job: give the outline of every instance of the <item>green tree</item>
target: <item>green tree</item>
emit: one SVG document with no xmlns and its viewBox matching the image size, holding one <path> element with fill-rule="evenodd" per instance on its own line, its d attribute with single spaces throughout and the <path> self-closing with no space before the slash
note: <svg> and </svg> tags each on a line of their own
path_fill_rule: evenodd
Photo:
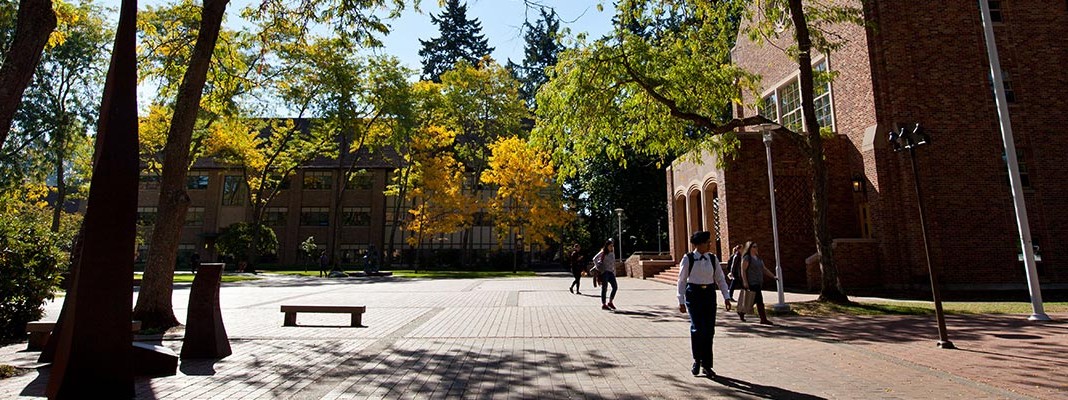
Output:
<svg viewBox="0 0 1068 400">
<path fill-rule="evenodd" d="M 171 302 L 173 267 L 177 256 L 178 239 L 189 203 L 189 197 L 185 190 L 185 180 L 191 160 L 191 145 L 194 128 L 200 113 L 200 107 L 208 72 L 220 33 L 228 0 L 204 0 L 200 13 L 194 42 L 173 102 L 173 111 L 162 155 L 160 189 L 157 226 L 154 230 L 146 273 L 133 316 L 141 320 L 146 328 L 165 328 L 177 325 Z M 243 11 L 242 15 L 259 28 L 258 36 L 264 45 L 282 44 L 280 37 L 295 37 L 302 41 L 312 27 L 320 25 L 331 27 L 335 33 L 347 39 L 370 45 L 378 44 L 375 35 L 389 32 L 383 19 L 397 17 L 406 2 L 402 0 L 372 0 L 357 2 L 337 0 L 310 0 L 297 3 L 281 0 L 262 0 Z M 393 5 L 387 12 L 372 11 L 387 7 Z"/>
<path fill-rule="evenodd" d="M 467 19 L 467 3 L 460 4 L 460 0 L 446 0 L 445 5 L 445 10 L 438 15 L 431 15 L 431 22 L 438 26 L 440 36 L 429 40 L 420 40 L 422 47 L 419 52 L 419 56 L 423 58 L 423 79 L 439 82 L 443 73 L 452 69 L 459 61 L 465 61 L 470 65 L 479 65 L 480 60 L 491 53 L 494 49 L 488 46 L 488 41 L 481 32 L 482 28 L 481 23 L 478 19 Z"/>
<path fill-rule="evenodd" d="M 266 209 L 273 199 L 283 188 L 284 183 L 301 166 L 320 156 L 328 157 L 337 155 L 336 145 L 328 129 L 290 119 L 269 120 L 229 119 L 213 125 L 212 133 L 205 142 L 206 152 L 218 162 L 241 170 L 247 198 L 242 200 L 251 206 L 249 225 L 253 227 L 250 231 L 251 243 L 245 255 L 249 268 L 254 268 L 259 259 L 261 247 L 260 240 L 264 239 L 260 234 L 266 227 L 263 223 Z"/>
<path fill-rule="evenodd" d="M 4 145 L 11 128 L 15 115 L 26 87 L 30 84 L 43 50 L 49 42 L 58 20 L 51 0 L 20 0 L 16 9 L 14 0 L 5 0 L 0 3 L 0 46 L 3 51 L 0 60 L 0 148 Z"/>
<path fill-rule="evenodd" d="M 790 21 L 794 30 L 781 30 L 794 35 L 797 45 L 786 50 L 798 60 L 805 130 L 797 134 L 784 127 L 775 133 L 790 138 L 807 157 L 813 174 L 812 206 L 815 236 L 822 259 L 823 282 L 820 299 L 830 301 L 846 301 L 837 278 L 827 226 L 826 168 L 824 164 L 822 139 L 813 104 L 813 77 L 810 52 L 814 49 L 827 53 L 840 44 L 830 35 L 809 28 L 810 17 L 820 29 L 841 22 L 861 22 L 860 10 L 828 2 L 812 1 L 806 9 L 800 0 L 698 2 L 690 0 L 659 2 L 629 0 L 618 2 L 613 35 L 564 53 L 552 79 L 538 95 L 539 126 L 534 130 L 537 143 L 556 149 L 554 160 L 560 163 L 562 173 L 572 175 L 595 152 L 604 150 L 610 159 L 627 164 L 626 149 L 665 159 L 669 154 L 700 154 L 700 150 L 709 150 L 727 160 L 738 144 L 733 130 L 769 121 L 761 115 L 729 120 L 722 110 L 742 102 L 740 89 L 755 91 L 759 78 L 731 63 L 729 55 L 742 18 L 750 22 L 746 32 L 755 38 L 776 36 L 775 21 Z"/>
<path fill-rule="evenodd" d="M 565 49 L 561 41 L 563 33 L 560 28 L 560 21 L 554 10 L 542 7 L 538 9 L 540 17 L 537 22 L 531 25 L 530 21 L 524 21 L 525 38 L 524 58 L 521 64 L 515 64 L 509 59 L 507 63 L 507 68 L 520 83 L 519 95 L 531 110 L 536 106 L 535 97 L 537 90 L 549 79 L 545 70 L 557 64 L 557 55 Z"/>
<path fill-rule="evenodd" d="M 57 31 L 65 40 L 45 50 L 31 84 L 23 96 L 23 105 L 17 113 L 13 133 L 0 156 L 0 170 L 7 181 L 0 184 L 4 187 L 18 186 L 26 179 L 37 182 L 54 181 L 54 203 L 51 230 L 57 233 L 60 228 L 62 209 L 70 196 L 81 197 L 87 189 L 93 144 L 88 132 L 95 126 L 105 66 L 103 55 L 109 45 L 111 35 L 105 27 L 102 9 L 90 2 L 77 5 L 56 3 L 73 22 L 61 24 Z"/>
<path fill-rule="evenodd" d="M 216 241 L 215 245 L 220 254 L 240 259 L 251 253 L 264 254 L 276 254 L 278 246 L 277 237 L 272 229 L 261 224 L 252 224 L 240 222 L 223 229 Z M 256 250 L 249 250 L 253 246 L 257 246 Z M 253 240 L 253 236 L 257 236 L 258 240 Z M 254 233 L 252 229 L 260 230 Z"/>
</svg>

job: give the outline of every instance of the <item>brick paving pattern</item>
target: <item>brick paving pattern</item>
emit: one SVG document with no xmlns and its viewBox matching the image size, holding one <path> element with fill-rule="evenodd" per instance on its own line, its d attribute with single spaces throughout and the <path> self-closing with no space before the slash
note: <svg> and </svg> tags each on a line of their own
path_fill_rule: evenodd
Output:
<svg viewBox="0 0 1068 400">
<path fill-rule="evenodd" d="M 465 280 L 348 279 L 332 280 L 270 276 L 260 281 L 225 284 L 221 292 L 222 308 L 234 355 L 220 360 L 181 361 L 177 376 L 137 380 L 138 399 L 387 399 L 506 398 L 651 399 L 724 398 L 769 399 L 953 399 L 1055 399 L 1068 397 L 1068 362 L 1063 355 L 1068 339 L 1068 323 L 1032 324 L 1020 316 L 949 316 L 950 337 L 961 350 L 937 350 L 932 317 L 782 318 L 772 327 L 740 322 L 734 315 L 719 314 L 715 357 L 717 380 L 691 376 L 687 319 L 677 311 L 673 286 L 635 279 L 621 279 L 616 312 L 600 311 L 599 293 L 584 280 L 585 295 L 569 294 L 567 274 L 547 274 L 532 278 Z M 368 306 L 361 328 L 349 328 L 347 314 L 299 314 L 297 327 L 282 327 L 281 304 L 348 304 Z M 49 370 L 43 367 L 22 376 L 0 380 L 0 399 L 42 397 Z M 0 348 L 0 363 L 33 368 L 38 353 L 24 351 L 25 343 Z M 182 330 L 177 328 L 161 338 L 164 346 L 180 351 Z M 174 304 L 187 305 L 188 285 L 176 287 Z M 57 316 L 60 303 L 48 305 L 48 315 Z M 807 300 L 810 296 L 790 294 L 786 301 Z M 1058 322 L 1068 320 L 1068 315 L 1053 315 Z M 186 309 L 174 310 L 183 321 Z"/>
</svg>

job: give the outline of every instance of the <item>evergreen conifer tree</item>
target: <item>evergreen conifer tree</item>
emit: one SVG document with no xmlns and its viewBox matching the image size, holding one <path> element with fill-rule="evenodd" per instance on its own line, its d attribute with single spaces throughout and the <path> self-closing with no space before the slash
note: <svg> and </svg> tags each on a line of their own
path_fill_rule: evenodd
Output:
<svg viewBox="0 0 1068 400">
<path fill-rule="evenodd" d="M 494 49 L 488 46 L 488 41 L 482 33 L 481 22 L 476 19 L 468 19 L 466 14 L 467 8 L 466 1 L 462 6 L 458 0 L 448 0 L 444 11 L 438 15 L 431 15 L 431 21 L 439 27 L 440 36 L 429 40 L 419 40 L 423 47 L 418 53 L 423 60 L 423 66 L 422 79 L 440 82 L 440 76 L 445 72 L 452 69 L 458 61 L 465 60 L 472 65 L 478 66 L 482 57 L 490 54 Z"/>
<path fill-rule="evenodd" d="M 521 84 L 519 91 L 520 96 L 532 110 L 535 106 L 535 96 L 538 88 L 548 80 L 545 69 L 557 64 L 557 55 L 565 48 L 560 42 L 560 22 L 554 10 L 541 7 L 539 20 L 533 25 L 528 21 L 524 22 L 525 30 L 525 56 L 521 65 L 516 64 L 509 60 L 507 67 Z"/>
</svg>

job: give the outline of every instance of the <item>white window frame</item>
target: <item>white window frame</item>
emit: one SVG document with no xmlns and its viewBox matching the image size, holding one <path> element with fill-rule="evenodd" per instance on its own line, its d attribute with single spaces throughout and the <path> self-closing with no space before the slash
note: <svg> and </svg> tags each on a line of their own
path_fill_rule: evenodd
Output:
<svg viewBox="0 0 1068 400">
<path fill-rule="evenodd" d="M 795 71 L 790 75 L 782 79 L 775 84 L 772 89 L 766 90 L 761 94 L 759 101 L 761 103 L 770 96 L 775 95 L 775 106 L 776 117 L 774 121 L 783 126 L 783 111 L 781 107 L 782 99 L 781 91 L 790 84 L 798 86 L 798 92 L 800 92 L 799 71 Z M 836 109 L 834 99 L 834 87 L 833 82 L 828 82 L 829 89 L 826 95 L 830 105 L 830 113 L 829 111 L 830 122 L 829 126 L 833 132 L 837 132 L 837 126 Z M 831 64 L 828 56 L 818 56 L 812 63 L 814 71 L 820 64 L 826 64 L 826 71 L 832 71 Z M 803 116 L 800 121 L 803 129 L 805 129 Z M 759 103 L 756 110 L 759 114 Z M 800 108 L 796 111 L 800 112 Z"/>
</svg>

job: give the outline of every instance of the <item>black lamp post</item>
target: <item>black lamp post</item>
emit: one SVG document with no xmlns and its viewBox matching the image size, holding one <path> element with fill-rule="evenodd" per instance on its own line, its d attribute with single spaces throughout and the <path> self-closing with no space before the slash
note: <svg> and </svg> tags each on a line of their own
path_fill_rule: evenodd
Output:
<svg viewBox="0 0 1068 400">
<path fill-rule="evenodd" d="M 928 235 L 926 231 L 925 212 L 923 197 L 919 181 L 918 168 L 915 153 L 915 148 L 930 143 L 930 137 L 923 130 L 919 124 L 915 124 L 911 129 L 903 127 L 896 131 L 892 130 L 889 136 L 890 143 L 895 153 L 907 149 L 911 163 L 918 206 L 926 260 L 931 282 L 933 299 L 939 335 L 938 347 L 945 349 L 955 349 L 954 345 L 948 338 L 937 277 L 933 270 L 930 258 Z"/>
</svg>

